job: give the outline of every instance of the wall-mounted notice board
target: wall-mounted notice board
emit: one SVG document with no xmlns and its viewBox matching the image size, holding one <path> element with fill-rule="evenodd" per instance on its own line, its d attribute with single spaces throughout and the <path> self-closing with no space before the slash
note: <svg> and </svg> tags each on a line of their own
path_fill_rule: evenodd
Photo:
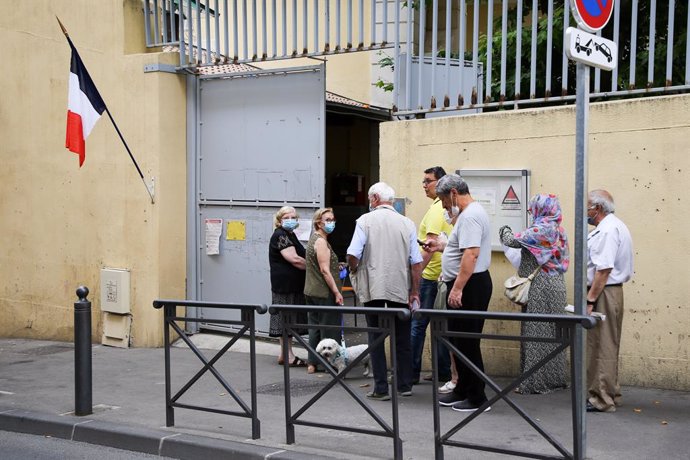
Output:
<svg viewBox="0 0 690 460">
<path fill-rule="evenodd" d="M 475 200 L 482 204 L 487 212 L 491 222 L 492 250 L 502 250 L 498 232 L 499 228 L 504 225 L 509 225 L 514 232 L 520 232 L 528 226 L 527 206 L 529 198 L 529 185 L 530 171 L 525 169 L 511 170 L 472 170 L 464 169 L 455 171 L 468 183 L 470 193 Z"/>
</svg>

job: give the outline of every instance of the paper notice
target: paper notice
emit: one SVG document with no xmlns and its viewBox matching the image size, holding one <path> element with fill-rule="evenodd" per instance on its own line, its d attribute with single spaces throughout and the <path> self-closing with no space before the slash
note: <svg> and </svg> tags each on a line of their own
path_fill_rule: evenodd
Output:
<svg viewBox="0 0 690 460">
<path fill-rule="evenodd" d="M 299 219 L 299 225 L 294 231 L 295 235 L 297 236 L 299 241 L 308 242 L 311 235 L 312 225 L 312 219 Z"/>
<path fill-rule="evenodd" d="M 492 188 L 484 188 L 476 187 L 471 190 L 471 194 L 475 201 L 479 202 L 484 208 L 489 215 L 496 215 L 496 190 Z"/>
<path fill-rule="evenodd" d="M 205 219 L 206 239 L 206 255 L 217 255 L 220 253 L 219 249 L 220 237 L 222 230 L 222 219 Z"/>
<path fill-rule="evenodd" d="M 227 221 L 227 228 L 226 239 L 229 240 L 242 241 L 246 240 L 246 225 L 245 221 Z"/>
</svg>

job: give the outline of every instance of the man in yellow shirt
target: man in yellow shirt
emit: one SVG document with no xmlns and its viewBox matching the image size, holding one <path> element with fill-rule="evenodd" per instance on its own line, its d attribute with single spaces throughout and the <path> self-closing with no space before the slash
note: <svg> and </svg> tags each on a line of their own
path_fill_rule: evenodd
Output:
<svg viewBox="0 0 690 460">
<path fill-rule="evenodd" d="M 436 194 L 436 182 L 447 173 L 440 165 L 425 170 L 422 184 L 427 197 L 434 200 L 420 223 L 418 231 L 418 239 L 423 241 L 434 240 L 443 232 L 449 235 L 453 226 L 446 222 L 442 205 Z M 422 249 L 422 265 L 423 271 L 420 286 L 420 308 L 425 309 L 432 309 L 437 295 L 437 283 L 441 273 L 441 253 L 435 252 L 427 252 Z M 413 318 L 411 322 L 411 342 L 413 366 L 413 383 L 418 383 L 420 379 L 421 363 L 424 346 L 426 331 L 429 322 L 428 318 L 419 319 Z M 439 375 L 439 381 L 444 382 L 451 380 L 449 352 L 445 346 L 440 346 L 438 351 Z"/>
</svg>

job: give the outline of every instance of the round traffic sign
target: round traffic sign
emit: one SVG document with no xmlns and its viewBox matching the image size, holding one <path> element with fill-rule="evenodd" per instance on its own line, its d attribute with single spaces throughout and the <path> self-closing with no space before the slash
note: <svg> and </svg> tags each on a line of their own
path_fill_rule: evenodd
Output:
<svg viewBox="0 0 690 460">
<path fill-rule="evenodd" d="M 571 8 L 576 21 L 581 28 L 585 30 L 593 33 L 598 31 L 605 27 L 611 17 L 614 5 L 614 0 L 571 0 Z"/>
</svg>

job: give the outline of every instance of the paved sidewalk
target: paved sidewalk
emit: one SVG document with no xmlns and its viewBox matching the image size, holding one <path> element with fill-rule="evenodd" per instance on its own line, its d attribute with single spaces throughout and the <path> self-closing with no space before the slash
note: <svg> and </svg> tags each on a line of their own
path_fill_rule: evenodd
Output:
<svg viewBox="0 0 690 460">
<path fill-rule="evenodd" d="M 392 441 L 387 438 L 327 429 L 296 426 L 296 444 L 286 445 L 282 367 L 276 364 L 277 347 L 273 344 L 262 344 L 257 360 L 259 417 L 261 421 L 261 438 L 252 441 L 250 419 L 179 409 L 175 409 L 175 427 L 165 428 L 165 397 L 163 349 L 118 349 L 98 345 L 93 347 L 93 392 L 94 414 L 86 417 L 75 417 L 69 414 L 74 408 L 73 344 L 69 343 L 0 338 L 0 430 L 17 431 L 55 436 L 180 458 L 225 458 L 229 459 L 272 458 L 392 458 Z M 625 405 L 613 414 L 587 414 L 588 457 L 599 459 L 687 459 L 690 430 L 690 393 L 632 387 L 624 387 L 623 394 Z M 540 452 L 553 455 L 558 453 L 504 402 L 499 403 L 455 435 L 453 439 Z M 414 396 L 400 399 L 400 425 L 404 457 L 408 459 L 429 459 L 434 455 L 431 385 L 426 382 L 414 387 Z M 515 400 L 570 449 L 571 435 L 569 391 L 543 396 L 515 396 Z M 343 389 L 337 386 L 302 416 L 302 420 L 319 421 L 378 430 L 376 424 Z M 249 402 L 249 355 L 238 345 L 219 362 L 218 369 L 245 400 Z M 210 375 L 205 375 L 180 402 L 237 410 L 237 404 Z M 292 410 L 296 410 L 319 390 L 330 378 L 328 374 L 307 375 L 304 368 L 291 368 Z M 189 349 L 173 348 L 173 393 L 201 368 L 201 364 Z M 445 447 L 446 458 L 510 458 L 495 454 Z M 441 416 L 444 431 L 466 416 L 444 408 Z M 353 391 L 363 394 L 371 390 L 371 379 L 347 378 Z M 200 334 L 193 337 L 207 347 L 215 348 L 226 339 Z M 390 422 L 390 402 L 370 402 L 371 406 Z"/>
</svg>

